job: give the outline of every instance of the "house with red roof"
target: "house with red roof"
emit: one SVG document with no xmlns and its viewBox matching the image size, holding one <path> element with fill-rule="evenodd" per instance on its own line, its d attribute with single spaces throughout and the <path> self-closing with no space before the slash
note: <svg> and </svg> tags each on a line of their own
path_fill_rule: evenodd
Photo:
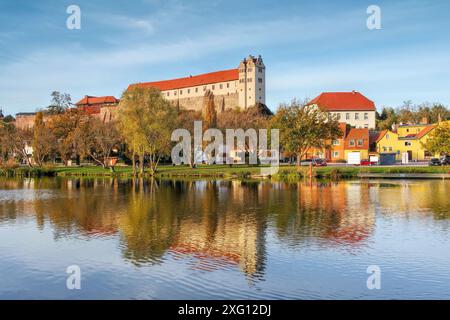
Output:
<svg viewBox="0 0 450 320">
<path fill-rule="evenodd" d="M 113 96 L 103 96 L 99 97 L 86 95 L 86 96 L 75 104 L 77 108 L 84 110 L 88 114 L 99 118 L 104 122 L 110 122 L 114 120 L 115 115 L 117 107 L 119 103 L 119 99 L 118 99 Z"/>
<path fill-rule="evenodd" d="M 344 122 L 353 127 L 358 128 L 375 129 L 376 123 L 376 108 L 374 102 L 369 99 L 362 94 L 356 91 L 350 92 L 324 92 L 309 102 L 309 105 L 314 105 L 336 117 L 337 121 Z"/>
<path fill-rule="evenodd" d="M 228 109 L 233 109 L 237 107 L 244 109 L 257 105 L 265 105 L 265 66 L 261 57 L 250 56 L 241 61 L 238 68 L 213 72 L 197 75 L 168 80 L 137 83 L 129 85 L 128 90 L 138 87 L 145 88 L 154 88 L 159 89 L 164 97 L 178 107 L 190 110 L 202 111 L 204 95 L 209 91 L 213 93 L 216 107 L 218 112 L 222 112 Z"/>
<path fill-rule="evenodd" d="M 425 149 L 423 145 L 432 134 L 433 130 L 440 124 L 404 124 L 398 127 L 396 131 L 386 130 L 381 131 L 378 136 L 376 142 L 377 151 L 380 155 L 387 154 L 394 154 L 397 161 L 402 161 L 402 154 L 406 153 L 409 161 L 426 161 L 435 156 L 439 156 L 440 155 L 435 155 Z"/>
</svg>

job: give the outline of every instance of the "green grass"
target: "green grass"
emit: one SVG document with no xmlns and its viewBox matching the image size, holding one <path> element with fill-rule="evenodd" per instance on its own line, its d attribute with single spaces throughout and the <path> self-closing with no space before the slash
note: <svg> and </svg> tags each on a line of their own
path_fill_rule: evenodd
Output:
<svg viewBox="0 0 450 320">
<path fill-rule="evenodd" d="M 235 165 L 231 166 L 225 165 L 201 165 L 195 168 L 191 168 L 187 166 L 180 166 L 162 165 L 158 167 L 157 177 L 166 178 L 186 177 L 199 178 L 209 177 L 212 178 L 231 178 L 246 179 L 251 177 L 259 176 L 261 167 L 245 165 Z M 106 176 L 128 177 L 132 176 L 132 167 L 117 166 L 114 171 L 97 166 L 67 167 L 51 167 L 35 168 L 21 167 L 13 169 L 0 169 L 0 175 L 19 176 L 88 176 Z M 384 167 L 361 167 L 329 166 L 325 167 L 313 168 L 313 175 L 317 178 L 337 179 L 352 178 L 358 177 L 358 173 L 446 173 L 450 172 L 450 167 L 416 167 L 412 166 Z M 279 180 L 298 180 L 309 176 L 309 167 L 281 166 L 278 173 L 272 178 Z"/>
</svg>

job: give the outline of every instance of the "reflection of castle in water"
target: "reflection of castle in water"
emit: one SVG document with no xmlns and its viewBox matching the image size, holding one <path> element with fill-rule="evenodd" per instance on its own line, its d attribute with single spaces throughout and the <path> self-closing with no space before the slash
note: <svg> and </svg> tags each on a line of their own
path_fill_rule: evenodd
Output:
<svg viewBox="0 0 450 320">
<path fill-rule="evenodd" d="M 374 231 L 377 210 L 395 207 L 399 213 L 420 212 L 420 208 L 432 208 L 436 218 L 448 218 L 448 183 L 432 181 L 415 184 L 404 184 L 366 183 L 362 182 L 294 184 L 263 182 L 215 181 L 143 181 L 134 183 L 129 180 L 32 179 L 12 180 L 0 179 L 0 220 L 8 220 L 35 218 L 39 228 L 51 227 L 56 239 L 81 235 L 87 239 L 107 236 L 118 237 L 124 258 L 137 265 L 144 264 L 161 263 L 168 259 L 193 260 L 191 267 L 197 270 L 208 271 L 234 266 L 250 277 L 261 277 L 264 272 L 267 235 L 275 236 L 292 249 L 313 241 L 319 241 L 321 245 L 336 245 L 349 249 L 367 242 Z"/>
</svg>

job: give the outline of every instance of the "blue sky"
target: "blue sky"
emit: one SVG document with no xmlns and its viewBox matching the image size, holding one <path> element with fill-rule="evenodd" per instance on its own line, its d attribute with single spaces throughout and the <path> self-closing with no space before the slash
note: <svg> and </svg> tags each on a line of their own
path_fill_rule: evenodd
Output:
<svg viewBox="0 0 450 320">
<path fill-rule="evenodd" d="M 374 101 L 379 108 L 383 106 L 400 106 L 405 99 L 415 102 L 440 102 L 450 106 L 450 0 L 423 1 L 284 1 L 176 0 L 62 1 L 50 0 L 30 1 L 18 0 L 12 1 L 0 0 L 0 106 L 7 114 L 34 110 L 49 105 L 51 92 L 55 90 L 70 93 L 74 102 L 86 95 L 114 95 L 119 97 L 129 83 L 167 79 L 237 67 L 240 60 L 249 54 L 262 55 L 267 68 L 267 103 L 274 111 L 280 102 L 288 102 L 293 98 L 312 98 L 324 91 L 345 91 L 358 90 Z M 367 8 L 371 3 L 381 7 L 382 30 L 370 30 L 366 28 Z M 81 7 L 81 30 L 66 29 L 67 6 L 75 4 Z"/>
</svg>

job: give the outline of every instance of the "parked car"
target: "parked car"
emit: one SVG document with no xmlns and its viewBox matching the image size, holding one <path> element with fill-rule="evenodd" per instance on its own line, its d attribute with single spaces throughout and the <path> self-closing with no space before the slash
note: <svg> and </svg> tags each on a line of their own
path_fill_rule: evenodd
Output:
<svg viewBox="0 0 450 320">
<path fill-rule="evenodd" d="M 441 156 L 440 163 L 441 161 L 441 165 L 450 165 L 450 155 L 446 155 L 442 157 Z"/>
<path fill-rule="evenodd" d="M 327 166 L 326 160 L 318 158 L 313 158 L 315 159 L 306 159 L 301 161 L 301 166 L 309 166 L 311 163 L 314 166 Z"/>
<path fill-rule="evenodd" d="M 428 163 L 429 166 L 440 166 L 441 164 L 441 160 L 438 158 L 431 158 Z"/>
<path fill-rule="evenodd" d="M 313 166 L 327 166 L 327 163 L 325 159 L 317 158 L 315 159 L 313 159 Z"/>
<path fill-rule="evenodd" d="M 364 159 L 360 161 L 360 165 L 362 166 L 366 166 L 377 165 L 377 162 L 371 161 L 368 159 Z"/>
</svg>

